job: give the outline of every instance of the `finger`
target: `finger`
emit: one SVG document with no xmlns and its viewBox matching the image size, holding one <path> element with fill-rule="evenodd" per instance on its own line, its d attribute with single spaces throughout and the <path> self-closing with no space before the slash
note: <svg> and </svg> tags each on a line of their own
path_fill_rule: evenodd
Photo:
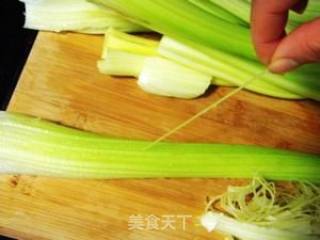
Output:
<svg viewBox="0 0 320 240">
<path fill-rule="evenodd" d="M 297 4 L 301 0 L 253 0 L 252 7 L 251 21 L 252 25 L 252 36 L 256 51 L 259 58 L 263 63 L 268 64 L 276 49 L 281 40 L 285 37 L 285 27 L 287 22 L 288 16 L 288 11 Z"/>
<path fill-rule="evenodd" d="M 285 39 L 283 39 L 276 50 L 269 68 L 272 72 L 279 73 L 286 72 L 292 70 L 305 63 L 320 62 L 320 18 L 305 24 L 301 26 L 288 35 Z"/>
</svg>

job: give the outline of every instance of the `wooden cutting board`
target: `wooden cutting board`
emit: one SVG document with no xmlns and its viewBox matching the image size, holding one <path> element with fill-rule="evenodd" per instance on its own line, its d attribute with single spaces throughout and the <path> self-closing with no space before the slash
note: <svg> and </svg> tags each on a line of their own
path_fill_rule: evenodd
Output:
<svg viewBox="0 0 320 240">
<path fill-rule="evenodd" d="M 163 239 L 186 239 L 191 240 L 224 239 L 216 234 L 208 233 L 199 226 L 198 218 L 204 210 L 206 196 L 222 193 L 229 184 L 243 184 L 246 180 L 203 180 L 199 179 L 179 180 L 166 179 L 154 180 L 106 180 L 102 181 L 54 179 L 32 176 L 0 176 L 0 234 L 23 239 L 75 239 L 79 240 L 96 239 L 158 240 Z M 102 37 L 73 34 L 40 33 L 22 75 L 8 110 L 14 112 L 20 112 L 55 121 L 71 126 L 116 137 L 153 140 L 228 92 L 228 88 L 213 88 L 204 96 L 196 100 L 179 100 L 148 95 L 138 88 L 135 80 L 125 78 L 117 79 L 99 74 L 95 66 L 101 51 Z M 253 144 L 316 153 L 320 153 L 320 104 L 310 101 L 287 101 L 270 98 L 246 92 L 242 92 L 218 108 L 202 117 L 170 138 L 171 141 Z"/>
</svg>

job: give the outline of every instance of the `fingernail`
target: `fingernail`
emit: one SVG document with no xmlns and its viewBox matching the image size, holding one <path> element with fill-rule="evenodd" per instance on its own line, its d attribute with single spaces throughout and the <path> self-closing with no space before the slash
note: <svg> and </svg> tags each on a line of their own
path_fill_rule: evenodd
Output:
<svg viewBox="0 0 320 240">
<path fill-rule="evenodd" d="M 300 64 L 296 61 L 292 59 L 287 59 L 283 58 L 285 59 L 279 59 L 272 61 L 270 65 L 268 67 L 271 72 L 278 73 L 284 73 L 294 69 L 298 67 Z"/>
</svg>

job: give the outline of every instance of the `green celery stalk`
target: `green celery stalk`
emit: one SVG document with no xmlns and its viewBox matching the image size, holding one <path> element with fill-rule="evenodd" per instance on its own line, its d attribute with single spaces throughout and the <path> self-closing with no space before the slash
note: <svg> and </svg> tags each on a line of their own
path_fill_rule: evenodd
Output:
<svg viewBox="0 0 320 240">
<path fill-rule="evenodd" d="M 146 92 L 158 95 L 164 96 L 181 98 L 190 99 L 198 97 L 204 94 L 210 85 L 212 77 L 210 74 L 206 74 L 186 67 L 180 64 L 164 58 L 157 56 L 152 57 L 146 57 L 141 71 L 139 77 L 138 81 L 138 85 Z"/>
<path fill-rule="evenodd" d="M 191 2 L 184 0 L 174 0 L 170 1 L 156 0 L 129 0 L 89 0 L 115 10 L 128 17 L 133 21 L 143 26 L 187 44 L 197 43 L 197 44 L 211 48 L 216 48 L 240 56 L 252 59 L 256 59 L 256 55 L 253 47 L 251 43 L 250 30 L 247 28 L 227 22 L 195 6 Z"/>
<path fill-rule="evenodd" d="M 239 17 L 244 23 L 250 24 L 250 20 L 251 4 L 252 0 L 231 0 L 233 1 L 227 0 L 208 0 L 211 2 L 233 15 Z M 320 2 L 317 0 L 309 0 L 308 5 L 306 9 L 303 14 L 298 13 L 291 11 L 289 15 L 289 18 L 287 26 L 287 31 L 289 32 L 293 30 L 300 25 L 306 22 L 310 21 L 319 17 Z"/>
<path fill-rule="evenodd" d="M 238 69 L 250 75 L 256 75 L 263 71 L 265 66 L 258 62 L 251 41 L 250 34 L 250 30 L 242 26 L 227 22 L 213 15 L 194 6 L 191 2 L 183 0 L 166 1 L 158 0 L 147 0 L 143 1 L 137 0 L 126 1 L 122 0 L 91 0 L 97 3 L 99 3 L 116 10 L 130 18 L 130 19 L 151 29 L 160 32 L 182 44 L 188 46 L 205 55 L 206 60 L 205 67 L 212 67 L 217 60 L 227 65 L 233 66 L 234 72 Z M 320 101 L 320 93 L 319 68 L 317 63 L 309 66 L 305 66 L 295 71 L 288 73 L 285 77 L 271 73 L 265 74 L 262 80 L 273 86 L 266 88 L 272 96 L 282 95 L 284 91 L 289 93 L 287 98 L 308 98 Z M 276 90 L 275 92 L 275 87 L 283 89 L 280 95 Z M 230 81 L 232 78 L 226 79 L 217 75 L 218 78 Z M 254 84 L 249 87 L 253 88 Z"/>
<path fill-rule="evenodd" d="M 212 84 L 218 85 L 229 86 L 241 85 L 254 75 L 237 68 L 218 59 L 209 59 L 201 53 L 167 37 L 163 37 L 159 45 L 159 41 L 147 39 L 140 36 L 136 36 L 110 29 L 106 34 L 103 50 L 102 59 L 98 63 L 98 67 L 100 72 L 105 74 L 119 76 L 131 76 L 138 77 L 142 70 L 145 59 L 149 56 L 156 56 L 160 55 L 173 61 L 182 65 L 186 65 L 190 68 L 209 75 L 213 76 L 212 80 Z M 302 97 L 263 81 L 257 81 L 248 86 L 248 89 L 264 94 L 279 97 L 291 99 L 301 98 Z M 178 80 L 183 78 L 183 73 L 179 74 L 178 68 L 174 69 L 178 72 L 169 74 L 175 76 Z M 161 73 L 156 75 L 159 79 L 166 74 Z M 158 68 L 153 71 L 156 72 L 161 70 L 166 71 L 166 68 L 158 69 Z M 181 91 L 185 86 L 181 85 Z M 215 61 L 219 64 L 214 65 Z M 209 65 L 206 61 L 210 63 Z"/>
<path fill-rule="evenodd" d="M 243 21 L 232 13 L 231 13 L 223 8 L 207 0 L 187 0 L 189 1 L 197 7 L 209 13 L 226 21 L 232 23 L 248 26 L 248 24 L 244 21 Z"/>
<path fill-rule="evenodd" d="M 197 70 L 225 80 L 226 81 L 239 86 L 253 77 L 263 70 L 261 67 L 257 67 L 250 62 L 216 50 L 207 50 L 207 55 L 195 49 L 167 37 L 163 37 L 160 43 L 158 51 L 160 55 Z M 276 85 L 271 81 L 266 81 L 264 76 L 263 79 L 259 79 L 246 87 L 246 89 L 263 94 L 275 97 L 290 99 L 298 99 L 303 97 L 290 91 Z M 276 76 L 280 82 L 290 81 L 281 76 L 276 75 Z"/>
<path fill-rule="evenodd" d="M 229 178 L 250 178 L 258 174 L 269 179 L 288 180 L 307 180 L 320 183 L 320 156 L 316 155 L 252 146 L 236 145 L 184 143 L 161 143 L 148 150 L 144 150 L 151 142 L 109 138 L 65 127 L 39 119 L 12 113 L 0 112 L 0 174 L 25 174 L 75 178 L 92 178 L 96 179 L 109 178 L 142 178 L 169 177 L 182 178 L 191 177 L 214 178 L 218 177 Z"/>
<path fill-rule="evenodd" d="M 118 50 L 135 54 L 151 56 L 157 54 L 157 50 L 159 43 L 159 41 L 150 39 L 148 39 L 138 36 L 132 35 L 110 28 L 105 34 L 104 45 L 103 43 L 102 59 L 106 58 L 109 49 Z"/>
<path fill-rule="evenodd" d="M 97 64 L 99 71 L 104 74 L 116 76 L 129 76 L 138 77 L 142 70 L 145 60 L 148 56 L 152 56 L 157 54 L 157 48 L 159 44 L 159 41 L 148 39 L 142 37 L 131 35 L 115 30 L 111 28 L 106 32 L 105 37 L 101 59 Z"/>
<path fill-rule="evenodd" d="M 222 8 L 240 19 L 244 22 L 249 23 L 250 21 L 250 10 L 251 8 L 250 3 L 244 0 L 231 0 L 233 1 L 227 0 L 208 0 L 212 3 Z"/>
<path fill-rule="evenodd" d="M 135 77 L 137 78 L 140 74 L 144 65 L 145 60 L 147 57 L 147 55 L 137 54 L 120 50 L 108 49 L 107 53 L 104 59 L 98 61 L 97 65 L 99 72 L 107 75 L 118 76 L 130 76 Z"/>
<path fill-rule="evenodd" d="M 110 27 L 112 27 L 123 31 L 136 32 L 146 31 L 147 29 L 128 21 L 114 11 L 109 9 L 104 9 L 86 1 L 87 0 L 41 0 L 39 1 L 23 1 L 25 4 L 25 28 L 49 31 L 61 32 L 62 31 L 72 31 L 95 34 L 102 34 Z"/>
</svg>

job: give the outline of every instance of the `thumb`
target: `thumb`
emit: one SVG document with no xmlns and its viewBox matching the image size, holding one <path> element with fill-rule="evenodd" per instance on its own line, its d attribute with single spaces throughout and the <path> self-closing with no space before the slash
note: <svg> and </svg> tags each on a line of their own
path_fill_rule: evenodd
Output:
<svg viewBox="0 0 320 240">
<path fill-rule="evenodd" d="M 320 62 L 320 18 L 312 21 L 304 24 L 292 32 L 281 41 L 276 50 L 272 58 L 271 64 L 269 66 L 269 70 L 275 73 L 282 73 L 287 72 L 296 68 L 303 64 L 307 63 Z"/>
</svg>

